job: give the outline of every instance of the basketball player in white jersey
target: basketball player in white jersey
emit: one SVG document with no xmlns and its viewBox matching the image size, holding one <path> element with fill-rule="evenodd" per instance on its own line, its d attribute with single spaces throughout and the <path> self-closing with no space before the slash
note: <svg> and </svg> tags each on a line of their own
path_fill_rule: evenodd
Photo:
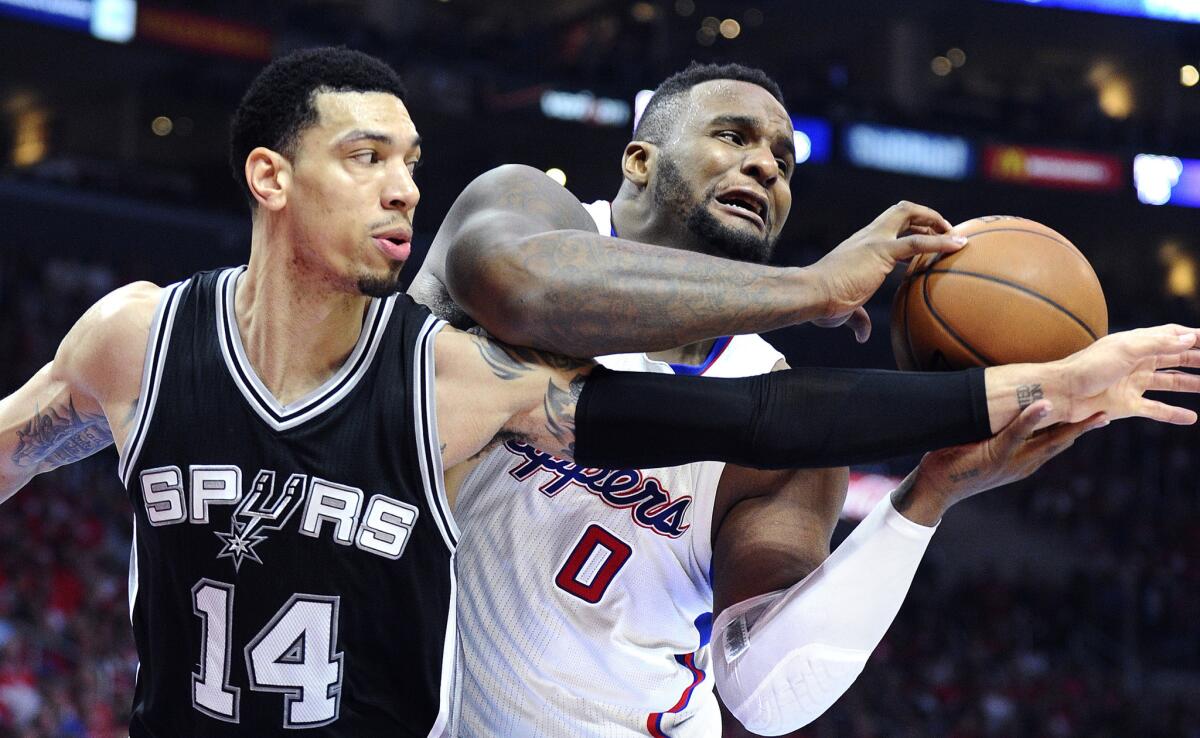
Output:
<svg viewBox="0 0 1200 738">
<path fill-rule="evenodd" d="M 898 495 L 882 503 L 834 558 L 822 564 L 845 495 L 846 471 L 763 472 L 711 462 L 668 468 L 606 470 L 583 468 L 525 442 L 509 440 L 449 473 L 448 484 L 460 487 L 456 516 L 466 532 L 459 551 L 463 661 L 461 736 L 717 737 L 721 730 L 709 640 L 718 637 L 718 688 L 741 719 L 775 735 L 811 721 L 847 688 L 895 615 L 938 518 L 957 499 L 1023 476 L 1104 420 L 1096 415 L 1025 442 L 1044 407 L 1036 403 L 998 439 L 929 456 Z M 849 320 L 862 340 L 870 329 L 861 306 L 898 261 L 920 250 L 950 247 L 949 223 L 929 209 L 902 202 L 807 271 L 762 268 L 789 212 L 792 128 L 775 84 L 759 71 L 730 65 L 692 67 L 664 82 L 651 101 L 621 163 L 624 180 L 614 203 L 582 204 L 535 169 L 508 166 L 482 175 L 453 206 L 410 293 L 461 326 L 477 321 L 494 335 L 555 350 L 591 356 L 640 348 L 660 351 L 602 356 L 604 366 L 632 371 L 738 377 L 785 367 L 782 356 L 755 334 L 712 339 L 816 318 L 832 325 Z M 697 253 L 727 258 L 720 262 L 695 259 Z M 799 585 L 819 564 L 824 574 Z"/>
</svg>

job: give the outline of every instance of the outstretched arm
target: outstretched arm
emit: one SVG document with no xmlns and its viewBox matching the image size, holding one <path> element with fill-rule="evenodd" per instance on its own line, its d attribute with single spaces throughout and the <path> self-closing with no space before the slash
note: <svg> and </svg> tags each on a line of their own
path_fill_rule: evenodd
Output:
<svg viewBox="0 0 1200 738">
<path fill-rule="evenodd" d="M 160 289 L 148 282 L 126 286 L 103 298 L 81 317 L 61 343 L 54 358 L 17 391 L 0 401 L 0 501 L 6 500 L 34 476 L 94 454 L 125 437 L 137 397 L 148 330 Z"/>
<path fill-rule="evenodd" d="M 674 465 L 716 459 L 761 469 L 841 465 L 882 459 L 986 438 L 997 432 L 1037 399 L 1047 399 L 1053 406 L 1038 427 L 1058 422 L 1076 422 L 1101 411 L 1113 420 L 1134 415 L 1183 425 L 1196 422 L 1196 412 L 1143 398 L 1147 389 L 1200 393 L 1200 376 L 1174 371 L 1175 367 L 1200 367 L 1196 329 L 1166 326 L 1111 335 L 1058 363 L 1013 365 L 961 373 L 931 374 L 855 370 L 793 369 L 745 379 L 716 379 L 615 372 L 528 349 L 519 349 L 448 328 L 437 337 L 438 412 L 445 442 L 447 467 L 470 457 L 499 434 L 513 434 L 591 468 L 636 468 Z"/>
<path fill-rule="evenodd" d="M 870 325 L 860 308 L 899 261 L 920 252 L 956 250 L 960 245 L 944 234 L 951 226 L 932 210 L 908 203 L 898 203 L 811 268 L 778 268 L 740 262 L 596 234 L 592 220 L 575 196 L 534 168 L 508 164 L 483 174 L 467 187 L 450 210 L 409 293 L 462 328 L 464 313 L 502 341 L 578 356 L 667 349 L 716 336 L 760 332 L 812 320 L 835 324 L 850 319 L 864 341 Z M 442 304 L 445 291 L 454 304 Z"/>
</svg>

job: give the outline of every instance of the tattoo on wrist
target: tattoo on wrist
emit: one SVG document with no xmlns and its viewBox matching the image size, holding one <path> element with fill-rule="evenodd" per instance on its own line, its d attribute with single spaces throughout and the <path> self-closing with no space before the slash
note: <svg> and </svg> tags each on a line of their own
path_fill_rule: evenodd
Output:
<svg viewBox="0 0 1200 738">
<path fill-rule="evenodd" d="M 73 406 L 73 398 L 68 397 L 65 406 L 44 408 L 35 407 L 34 415 L 23 428 L 16 431 L 17 445 L 11 456 L 12 463 L 19 468 L 37 468 L 45 465 L 49 469 L 83 459 L 110 445 L 114 441 L 104 415 L 80 412 Z"/>
<path fill-rule="evenodd" d="M 1017 397 L 1019 408 L 1023 410 L 1038 400 L 1043 399 L 1044 395 L 1041 384 L 1027 384 L 1018 386 L 1017 391 Z"/>
<path fill-rule="evenodd" d="M 953 483 L 975 478 L 981 475 L 982 471 L 980 468 L 976 467 L 960 472 L 950 473 L 949 478 Z"/>
</svg>

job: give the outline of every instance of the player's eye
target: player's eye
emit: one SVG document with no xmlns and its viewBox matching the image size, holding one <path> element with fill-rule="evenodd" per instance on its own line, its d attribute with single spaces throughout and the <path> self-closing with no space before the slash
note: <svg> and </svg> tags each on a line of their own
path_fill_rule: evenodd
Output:
<svg viewBox="0 0 1200 738">
<path fill-rule="evenodd" d="M 741 134 L 740 134 L 735 131 L 724 130 L 717 133 L 717 137 L 739 146 L 744 143 L 744 139 Z"/>
<path fill-rule="evenodd" d="M 422 160 L 418 159 L 407 163 L 408 170 L 411 175 L 415 173 L 420 168 L 422 164 Z"/>
<path fill-rule="evenodd" d="M 352 154 L 350 158 L 362 164 L 373 164 L 378 163 L 380 159 L 377 151 L 370 149 L 356 152 Z"/>
<path fill-rule="evenodd" d="M 786 159 L 780 158 L 776 159 L 777 166 L 780 172 L 785 175 L 789 173 L 789 165 Z"/>
</svg>

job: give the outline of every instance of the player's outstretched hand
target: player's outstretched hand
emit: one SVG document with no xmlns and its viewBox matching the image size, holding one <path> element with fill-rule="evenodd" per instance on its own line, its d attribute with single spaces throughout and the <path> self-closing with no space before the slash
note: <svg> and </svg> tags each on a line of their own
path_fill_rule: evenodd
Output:
<svg viewBox="0 0 1200 738">
<path fill-rule="evenodd" d="M 812 269 L 822 286 L 825 297 L 825 316 L 812 322 L 823 327 L 831 327 L 845 324 L 851 328 L 860 344 L 868 339 L 871 331 L 871 322 L 862 306 L 877 290 L 896 264 L 921 253 L 949 253 L 959 250 L 967 240 L 953 234 L 951 224 L 935 211 L 922 205 L 901 201 L 884 212 L 871 223 L 848 238 L 813 265 Z"/>
<path fill-rule="evenodd" d="M 1061 417 L 1068 421 L 1079 421 L 1102 411 L 1111 420 L 1127 417 L 1141 417 L 1172 424 L 1187 425 L 1197 422 L 1196 411 L 1145 398 L 1146 391 L 1200 393 L 1200 375 L 1179 371 L 1183 368 L 1200 368 L 1199 329 L 1172 324 L 1111 334 L 1062 361 L 1064 390 L 1069 403 Z"/>
<path fill-rule="evenodd" d="M 1069 448 L 1081 434 L 1108 424 L 1109 420 L 1102 412 L 1078 422 L 1062 424 L 1036 431 L 1037 426 L 1050 416 L 1052 404 L 1045 399 L 1032 404 L 997 434 L 983 441 L 945 448 L 926 454 L 913 474 L 910 486 L 895 497 L 894 502 L 900 512 L 918 524 L 933 525 L 952 506 L 983 491 L 996 488 L 1027 477 L 1048 461 Z"/>
</svg>

